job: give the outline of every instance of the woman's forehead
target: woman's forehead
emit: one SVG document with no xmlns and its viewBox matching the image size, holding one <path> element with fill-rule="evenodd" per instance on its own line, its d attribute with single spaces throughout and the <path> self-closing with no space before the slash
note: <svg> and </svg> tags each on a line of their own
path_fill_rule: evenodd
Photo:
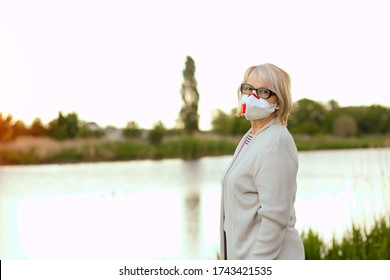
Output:
<svg viewBox="0 0 390 280">
<path fill-rule="evenodd" d="M 262 87 L 267 85 L 266 81 L 259 75 L 251 73 L 246 79 L 244 82 L 244 83 L 249 84 L 255 87 Z"/>
</svg>

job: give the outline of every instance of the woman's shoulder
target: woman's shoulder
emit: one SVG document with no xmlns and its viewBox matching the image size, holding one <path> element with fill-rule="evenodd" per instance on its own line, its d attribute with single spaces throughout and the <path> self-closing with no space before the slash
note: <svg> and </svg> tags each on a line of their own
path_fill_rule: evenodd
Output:
<svg viewBox="0 0 390 280">
<path fill-rule="evenodd" d="M 286 147 L 290 147 L 296 149 L 295 142 L 291 134 L 286 126 L 278 122 L 276 122 L 270 126 L 268 130 L 269 130 L 269 137 L 273 146 Z"/>
<path fill-rule="evenodd" d="M 269 129 L 268 129 L 270 133 L 278 137 L 284 138 L 288 138 L 292 137 L 289 131 L 286 126 L 278 122 L 275 122 L 271 125 L 270 125 Z"/>
</svg>

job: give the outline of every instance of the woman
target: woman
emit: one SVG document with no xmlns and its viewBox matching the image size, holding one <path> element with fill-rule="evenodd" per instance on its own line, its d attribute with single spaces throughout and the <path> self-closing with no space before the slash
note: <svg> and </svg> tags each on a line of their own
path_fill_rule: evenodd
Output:
<svg viewBox="0 0 390 280">
<path fill-rule="evenodd" d="M 238 94 L 239 104 L 238 113 L 245 116 L 251 123 L 251 128 L 244 136 L 237 147 L 232 160 L 222 180 L 221 243 L 221 259 L 304 259 L 304 250 L 302 241 L 298 232 L 294 227 L 296 219 L 294 206 L 297 188 L 296 179 L 298 167 L 298 159 L 297 150 L 293 139 L 286 126 L 289 114 L 292 108 L 292 100 L 290 90 L 290 77 L 285 71 L 272 64 L 263 64 L 249 68 L 246 72 Z"/>
</svg>

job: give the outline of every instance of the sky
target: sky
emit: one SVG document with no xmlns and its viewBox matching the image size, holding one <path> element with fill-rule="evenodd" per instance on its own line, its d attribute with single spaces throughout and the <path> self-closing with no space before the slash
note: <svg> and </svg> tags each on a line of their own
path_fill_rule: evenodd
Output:
<svg viewBox="0 0 390 280">
<path fill-rule="evenodd" d="M 159 120 L 168 128 L 174 127 L 182 104 L 180 93 L 186 56 L 192 56 L 196 65 L 195 77 L 198 83 L 200 124 L 201 130 L 209 130 L 213 112 L 217 109 L 228 112 L 237 105 L 236 91 L 248 66 L 264 63 L 272 63 L 286 70 L 292 78 L 292 96 L 294 101 L 305 98 L 325 103 L 332 99 L 342 106 L 379 104 L 390 107 L 389 80 L 390 52 L 389 31 L 390 21 L 388 5 L 385 0 L 328 0 L 324 1 L 296 0 L 239 0 L 235 1 L 157 0 L 128 1 L 122 0 L 0 0 L 0 112 L 30 124 L 37 116 L 45 123 L 57 117 L 59 111 L 65 113 L 76 112 L 81 120 L 95 122 L 102 126 L 124 127 L 130 121 L 135 121 L 143 128 L 150 128 Z"/>
</svg>

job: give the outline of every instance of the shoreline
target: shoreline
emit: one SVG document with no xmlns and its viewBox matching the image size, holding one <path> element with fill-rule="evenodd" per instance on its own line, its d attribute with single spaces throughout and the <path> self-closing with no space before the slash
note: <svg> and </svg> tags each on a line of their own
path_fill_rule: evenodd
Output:
<svg viewBox="0 0 390 280">
<path fill-rule="evenodd" d="M 0 143 L 0 166 L 5 165 L 27 165 L 73 163 L 90 162 L 109 162 L 135 160 L 151 160 L 172 159 L 179 158 L 187 160 L 192 160 L 210 156 L 215 156 L 232 155 L 241 137 L 227 137 L 212 135 L 204 135 L 200 134 L 195 136 L 184 136 L 168 137 L 159 145 L 153 145 L 149 142 L 136 139 L 114 140 L 91 138 L 60 141 L 49 138 L 41 137 L 22 137 L 7 143 Z M 303 136 L 293 136 L 299 151 L 332 150 L 347 149 L 385 148 L 390 147 L 390 135 L 369 135 L 360 137 L 346 138 L 339 138 L 327 136 L 317 136 L 313 137 Z"/>
</svg>

